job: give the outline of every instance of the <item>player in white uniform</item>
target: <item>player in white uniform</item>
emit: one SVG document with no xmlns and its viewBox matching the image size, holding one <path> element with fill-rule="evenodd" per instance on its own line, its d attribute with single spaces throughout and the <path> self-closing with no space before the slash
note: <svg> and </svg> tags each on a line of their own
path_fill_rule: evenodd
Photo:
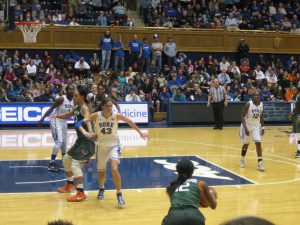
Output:
<svg viewBox="0 0 300 225">
<path fill-rule="evenodd" d="M 60 171 L 58 166 L 55 162 L 56 157 L 60 149 L 61 149 L 62 157 L 66 154 L 67 140 L 67 130 L 68 126 L 67 124 L 67 120 L 65 119 L 52 118 L 50 122 L 50 126 L 52 134 L 53 139 L 55 144 L 52 150 L 51 160 L 50 161 L 48 166 L 48 170 L 51 171 L 56 172 Z M 64 114 L 72 110 L 74 106 L 73 101 L 74 90 L 75 90 L 74 86 L 70 85 L 69 84 L 66 88 L 66 95 L 64 95 L 56 99 L 56 100 L 52 105 L 46 112 L 42 117 L 39 122 L 41 126 L 43 122 L 46 117 L 54 111 L 53 115 L 54 114 Z"/>
<path fill-rule="evenodd" d="M 121 178 L 120 174 L 118 170 L 118 166 L 120 162 L 120 156 L 121 148 L 119 142 L 118 135 L 117 137 L 118 121 L 120 120 L 125 122 L 137 131 L 143 139 L 149 138 L 147 134 L 141 132 L 137 125 L 133 121 L 119 113 L 114 113 L 112 110 L 113 103 L 110 98 L 106 98 L 102 100 L 102 111 L 95 112 L 85 119 L 76 123 L 74 127 L 80 127 L 83 123 L 87 123 L 91 121 L 95 121 L 95 134 L 90 133 L 86 132 L 83 134 L 89 137 L 93 137 L 97 144 L 96 151 L 96 157 L 97 169 L 99 173 L 99 187 L 98 199 L 103 200 L 104 198 L 104 187 L 106 172 L 106 165 L 109 160 L 110 162 L 110 167 L 117 193 L 118 206 L 120 207 L 124 206 L 125 202 L 122 196 L 121 187 Z"/>
<path fill-rule="evenodd" d="M 263 109 L 263 104 L 260 100 L 260 94 L 257 90 L 253 95 L 253 99 L 244 106 L 241 116 L 241 121 L 242 121 L 240 129 L 240 137 L 243 142 L 241 154 L 240 167 L 243 168 L 245 167 L 245 163 L 244 159 L 249 145 L 249 138 L 250 134 L 256 146 L 257 155 L 258 159 L 258 163 L 257 170 L 264 171 L 265 169 L 263 165 L 262 156 L 261 138 L 264 133 Z"/>
</svg>

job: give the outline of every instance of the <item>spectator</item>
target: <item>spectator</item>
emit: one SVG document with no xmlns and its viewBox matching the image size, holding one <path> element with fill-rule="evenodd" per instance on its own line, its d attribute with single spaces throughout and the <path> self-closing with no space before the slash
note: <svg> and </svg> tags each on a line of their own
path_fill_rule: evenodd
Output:
<svg viewBox="0 0 300 225">
<path fill-rule="evenodd" d="M 131 65 L 133 65 L 135 63 L 139 64 L 140 62 L 139 63 L 139 58 L 141 54 L 141 50 L 142 44 L 139 40 L 138 42 L 138 36 L 136 34 L 132 37 L 135 38 L 131 41 L 130 41 L 128 45 L 129 49 L 129 54 L 131 58 Z"/>
<path fill-rule="evenodd" d="M 33 81 L 37 81 L 36 80 L 37 67 L 38 66 L 34 65 L 34 61 L 32 60 L 30 60 L 28 65 L 26 66 L 28 75 L 30 79 L 31 78 Z"/>
<path fill-rule="evenodd" d="M 152 102 L 153 107 L 155 112 L 159 112 L 160 110 L 160 98 L 158 94 L 157 89 L 153 89 L 151 94 Z"/>
<path fill-rule="evenodd" d="M 155 63 L 158 68 L 159 72 L 161 70 L 162 64 L 162 55 L 163 47 L 162 43 L 158 42 L 158 34 L 154 34 L 153 37 L 154 41 L 151 46 L 152 50 L 152 60 L 155 60 Z"/>
<path fill-rule="evenodd" d="M 6 72 L 3 78 L 3 81 L 10 83 L 11 83 L 17 80 L 17 78 L 15 74 L 16 73 L 14 73 L 12 68 L 9 68 Z"/>
<path fill-rule="evenodd" d="M 141 46 L 141 51 L 140 55 L 141 61 L 141 72 L 146 72 L 144 73 L 149 74 L 149 70 L 151 54 L 151 46 L 148 42 L 148 38 L 146 37 L 144 38 L 143 39 L 143 44 Z M 154 71 L 152 72 L 156 73 L 159 71 Z"/>
<path fill-rule="evenodd" d="M 164 53 L 166 54 L 167 58 L 167 60 L 169 68 L 171 68 L 172 65 L 176 66 L 177 64 L 176 60 L 177 48 L 176 43 L 173 42 L 173 38 L 174 37 L 170 36 L 169 35 L 168 40 L 164 47 Z"/>
<path fill-rule="evenodd" d="M 93 74 L 97 74 L 99 72 L 100 68 L 100 60 L 97 55 L 97 53 L 93 53 L 92 59 L 91 57 L 90 60 L 90 70 L 92 73 Z"/>
<path fill-rule="evenodd" d="M 125 43 L 122 39 L 122 35 L 120 33 L 118 36 L 118 41 L 114 42 L 114 48 L 115 52 L 114 57 L 114 71 L 117 72 L 119 71 L 119 67 L 121 71 L 124 71 L 125 67 L 124 66 L 124 61 L 125 53 L 124 51 Z"/>
<path fill-rule="evenodd" d="M 105 16 L 103 11 L 100 11 L 99 14 L 97 21 L 97 24 L 102 27 L 104 26 L 108 26 L 108 24 L 106 16 Z"/>
<path fill-rule="evenodd" d="M 78 18 L 86 18 L 87 14 L 87 10 L 85 5 L 83 4 L 82 4 L 81 0 L 77 0 L 77 3 L 75 5 L 75 16 Z"/>
<path fill-rule="evenodd" d="M 271 98 L 271 94 L 267 86 L 264 86 L 262 91 L 260 95 L 260 100 L 263 101 L 269 101 L 273 100 Z"/>
<path fill-rule="evenodd" d="M 244 216 L 242 217 L 238 217 L 225 222 L 221 223 L 221 225 L 248 225 L 252 224 L 259 225 L 275 225 L 275 224 L 265 219 L 253 216 Z"/>
<path fill-rule="evenodd" d="M 147 75 L 150 77 L 152 77 L 154 75 L 158 75 L 160 72 L 158 66 L 156 64 L 155 60 L 151 60 L 151 63 L 149 67 Z"/>
<path fill-rule="evenodd" d="M 253 73 L 252 78 L 256 79 L 256 80 L 261 82 L 263 80 L 266 78 L 264 73 L 261 69 L 261 66 L 259 65 L 257 65 L 256 68 Z"/>
<path fill-rule="evenodd" d="M 48 85 L 46 88 L 45 86 L 44 93 L 33 100 L 36 102 L 54 102 L 55 99 L 54 98 L 51 93 L 50 87 Z"/>
<path fill-rule="evenodd" d="M 233 17 L 233 15 L 234 14 L 230 13 L 229 14 L 225 21 L 225 27 L 226 27 L 228 31 L 237 31 L 239 30 L 238 23 L 237 19 Z"/>
<path fill-rule="evenodd" d="M 244 61 L 246 61 L 249 66 L 249 54 L 248 56 L 249 50 L 250 50 L 248 45 L 246 44 L 244 39 L 241 39 L 238 47 L 238 50 L 240 62 L 241 64 Z"/>
<path fill-rule="evenodd" d="M 17 97 L 17 102 L 32 102 L 33 100 L 28 90 L 26 89 L 25 88 L 22 92 L 22 94 Z"/>
<path fill-rule="evenodd" d="M 100 40 L 99 42 L 99 46 L 102 50 L 102 55 L 101 70 L 106 73 L 108 73 L 108 70 L 110 65 L 111 51 L 114 45 L 114 41 L 112 36 L 111 35 L 109 30 L 107 30 L 104 35 Z"/>
<path fill-rule="evenodd" d="M 179 52 L 178 55 L 178 57 L 176 59 L 177 64 L 179 64 L 183 62 L 184 63 L 187 58 L 187 57 L 183 52 Z"/>
<path fill-rule="evenodd" d="M 47 225 L 73 225 L 73 223 L 65 220 L 56 220 L 52 221 L 49 221 Z"/>
<path fill-rule="evenodd" d="M 124 89 L 124 93 L 125 95 L 130 94 L 130 90 L 133 89 L 134 89 L 136 94 L 138 91 L 137 87 L 135 86 L 133 82 L 133 78 L 130 77 L 128 80 L 128 84 L 126 85 Z"/>
<path fill-rule="evenodd" d="M 160 92 L 159 95 L 159 97 L 161 101 L 161 110 L 162 112 L 166 112 L 167 111 L 167 107 L 170 100 L 170 96 L 169 92 L 168 92 L 166 87 L 163 87 Z"/>
<path fill-rule="evenodd" d="M 39 56 L 39 54 L 35 54 L 35 58 L 33 60 L 34 65 L 39 66 L 40 63 L 42 63 L 42 61 Z"/>
<path fill-rule="evenodd" d="M 89 64 L 85 61 L 84 57 L 81 57 L 79 61 L 75 63 L 75 66 L 74 67 L 77 74 L 78 75 L 84 77 L 82 78 L 87 78 L 88 74 L 88 72 L 90 69 L 90 68 Z"/>
<path fill-rule="evenodd" d="M 80 57 L 76 54 L 75 53 L 73 49 L 72 51 L 71 49 L 70 54 L 66 55 L 65 60 L 64 58 L 65 63 L 70 64 L 73 66 L 76 65 L 74 64 L 80 60 Z"/>
<path fill-rule="evenodd" d="M 177 88 L 175 93 L 173 93 L 171 100 L 174 102 L 182 102 L 186 101 L 186 97 L 183 93 L 182 95 L 182 92 L 180 88 Z"/>
<path fill-rule="evenodd" d="M 205 92 L 204 94 L 199 86 L 195 91 L 195 94 L 194 95 L 190 95 L 189 99 L 187 100 L 190 101 L 203 101 L 207 102 L 208 100 L 208 96 Z"/>
<path fill-rule="evenodd" d="M 140 97 L 136 94 L 136 90 L 135 88 L 131 88 L 129 94 L 126 95 L 125 100 L 127 102 L 141 102 L 141 101 Z"/>
<path fill-rule="evenodd" d="M 224 68 L 220 74 L 219 74 L 217 78 L 221 85 L 228 84 L 232 83 L 231 82 L 231 80 L 228 74 L 227 74 L 225 69 Z"/>
<path fill-rule="evenodd" d="M 230 67 L 230 64 L 227 60 L 225 56 L 223 56 L 221 62 L 219 63 L 220 69 L 220 71 L 223 71 L 225 69 L 227 72 L 229 65 Z"/>
</svg>

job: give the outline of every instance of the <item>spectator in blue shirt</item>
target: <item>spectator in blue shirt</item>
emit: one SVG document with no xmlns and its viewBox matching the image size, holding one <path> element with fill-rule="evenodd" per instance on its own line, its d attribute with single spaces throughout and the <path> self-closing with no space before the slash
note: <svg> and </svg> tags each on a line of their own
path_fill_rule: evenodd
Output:
<svg viewBox="0 0 300 225">
<path fill-rule="evenodd" d="M 106 16 L 105 16 L 103 11 L 100 11 L 99 14 L 99 18 L 98 16 L 97 22 L 99 26 L 107 26 L 108 25 Z"/>
<path fill-rule="evenodd" d="M 140 56 L 142 43 L 139 40 L 138 42 L 138 37 L 135 33 L 134 37 L 133 35 L 134 39 L 133 40 L 129 42 L 128 46 L 129 48 L 129 52 L 131 59 L 131 65 L 134 65 L 132 64 L 137 63 L 139 66 L 139 58 Z"/>
<path fill-rule="evenodd" d="M 66 58 L 65 56 L 64 60 L 67 64 L 71 64 L 74 68 L 75 63 L 80 60 L 80 57 L 77 55 L 75 53 L 72 49 L 70 52 L 70 54 L 66 55 Z"/>
<path fill-rule="evenodd" d="M 167 111 L 167 107 L 168 103 L 170 100 L 170 95 L 166 87 L 163 87 L 161 92 L 159 93 L 159 97 L 161 101 L 161 110 L 162 112 L 166 112 Z"/>
<path fill-rule="evenodd" d="M 182 93 L 180 88 L 177 88 L 176 91 L 177 92 L 172 95 L 172 99 L 170 100 L 174 101 L 178 101 L 182 102 L 186 101 L 186 96 L 183 94 Z"/>
<path fill-rule="evenodd" d="M 178 82 L 176 74 L 175 73 L 172 77 L 172 79 L 168 81 L 168 85 L 169 89 L 172 89 L 175 85 L 178 89 L 180 87 L 180 83 Z"/>
<path fill-rule="evenodd" d="M 109 65 L 110 65 L 111 51 L 114 45 L 114 41 L 111 35 L 109 30 L 107 30 L 104 35 L 100 40 L 99 42 L 99 46 L 102 50 L 102 57 L 101 70 L 106 72 L 107 73 L 108 73 Z"/>
<path fill-rule="evenodd" d="M 114 56 L 114 70 L 115 72 L 119 71 L 118 69 L 120 68 L 121 71 L 124 71 L 124 61 L 125 51 L 124 53 L 125 42 L 123 42 L 121 33 L 120 35 L 119 33 L 118 38 L 118 42 L 117 40 L 114 44 L 115 55 Z"/>
<path fill-rule="evenodd" d="M 148 38 L 146 37 L 144 38 L 143 39 L 143 43 L 141 49 L 141 72 L 145 72 L 147 74 L 149 73 L 149 69 L 151 53 L 151 46 L 148 42 Z"/>
</svg>

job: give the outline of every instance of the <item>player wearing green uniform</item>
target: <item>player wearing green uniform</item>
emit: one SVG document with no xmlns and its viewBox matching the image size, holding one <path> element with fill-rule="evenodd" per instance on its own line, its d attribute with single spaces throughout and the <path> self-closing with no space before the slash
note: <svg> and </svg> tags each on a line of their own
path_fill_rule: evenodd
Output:
<svg viewBox="0 0 300 225">
<path fill-rule="evenodd" d="M 169 187 L 167 187 L 167 194 L 169 195 L 171 204 L 168 214 L 162 221 L 162 225 L 184 225 L 188 224 L 199 225 L 205 225 L 205 218 L 201 212 L 198 209 L 200 205 L 200 195 L 204 194 L 210 208 L 215 209 L 217 205 L 216 199 L 217 195 L 215 191 L 211 189 L 203 182 L 199 181 L 196 179 L 191 179 L 194 169 L 193 163 L 189 160 L 182 160 L 177 163 L 176 169 L 178 173 L 177 179 L 171 183 Z M 201 188 L 204 191 L 200 191 Z"/>
<path fill-rule="evenodd" d="M 90 139 L 83 135 L 81 131 L 83 127 L 76 129 L 77 139 L 75 143 L 67 153 L 63 159 L 63 163 L 64 167 L 67 177 L 67 184 L 64 186 L 57 189 L 59 193 L 64 193 L 69 192 L 76 189 L 73 182 L 73 175 L 76 183 L 76 188 L 77 192 L 76 195 L 69 197 L 66 201 L 73 202 L 77 202 L 86 200 L 86 195 L 84 194 L 83 183 L 83 177 L 82 168 L 87 162 L 90 158 L 95 152 L 95 146 L 94 141 Z M 89 108 L 85 105 L 85 101 L 87 93 L 85 89 L 81 86 L 78 86 L 73 98 L 75 106 L 73 110 L 67 113 L 58 115 L 54 115 L 51 117 L 62 119 L 68 118 L 73 116 L 75 117 L 75 121 L 79 121 L 85 118 L 89 115 Z M 83 128 L 92 131 L 90 122 Z"/>
<path fill-rule="evenodd" d="M 292 88 L 293 96 L 291 103 L 291 107 L 290 120 L 292 120 L 293 124 L 293 133 L 296 134 L 297 140 L 297 150 L 295 154 L 296 159 L 297 158 L 300 158 L 300 95 L 296 87 Z"/>
</svg>

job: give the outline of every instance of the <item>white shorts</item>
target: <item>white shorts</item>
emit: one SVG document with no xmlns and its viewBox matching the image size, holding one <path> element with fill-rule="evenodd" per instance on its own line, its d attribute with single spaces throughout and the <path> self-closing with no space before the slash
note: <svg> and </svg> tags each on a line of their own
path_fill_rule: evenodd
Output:
<svg viewBox="0 0 300 225">
<path fill-rule="evenodd" d="M 54 119 L 52 119 L 50 123 L 50 126 L 52 135 L 54 142 L 66 142 L 67 138 L 67 131 L 68 127 L 67 123 L 63 123 L 59 122 Z"/>
<path fill-rule="evenodd" d="M 261 128 L 260 124 L 254 125 L 247 125 L 247 127 L 249 131 L 249 136 L 245 135 L 245 132 L 243 124 L 241 124 L 240 129 L 240 137 L 241 141 L 245 144 L 249 144 L 249 137 L 251 136 L 253 141 L 256 142 L 261 142 Z"/>
<path fill-rule="evenodd" d="M 97 170 L 100 171 L 104 170 L 106 169 L 106 165 L 108 160 L 117 160 L 119 163 L 120 161 L 121 148 L 120 145 L 110 146 L 106 146 L 102 144 L 98 144 L 96 147 L 96 162 Z"/>
</svg>

